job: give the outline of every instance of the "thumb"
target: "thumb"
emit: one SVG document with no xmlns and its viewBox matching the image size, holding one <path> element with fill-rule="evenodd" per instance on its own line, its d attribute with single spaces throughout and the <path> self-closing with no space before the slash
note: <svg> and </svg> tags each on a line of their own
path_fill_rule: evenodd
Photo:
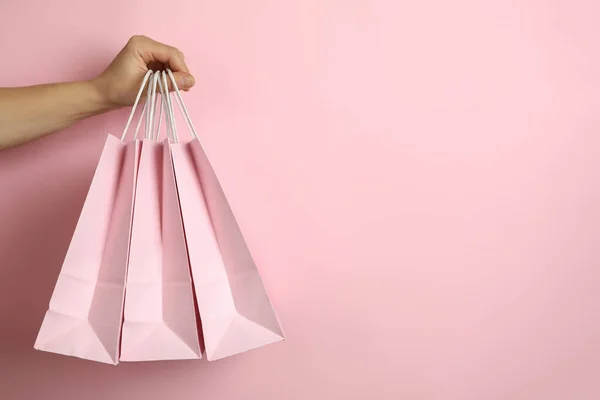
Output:
<svg viewBox="0 0 600 400">
<path fill-rule="evenodd" d="M 180 71 L 178 72 L 174 72 L 173 74 L 178 87 L 181 90 L 188 90 L 195 85 L 195 78 L 189 73 Z M 168 78 L 169 90 L 170 91 L 176 90 L 173 88 L 172 83 Z"/>
</svg>

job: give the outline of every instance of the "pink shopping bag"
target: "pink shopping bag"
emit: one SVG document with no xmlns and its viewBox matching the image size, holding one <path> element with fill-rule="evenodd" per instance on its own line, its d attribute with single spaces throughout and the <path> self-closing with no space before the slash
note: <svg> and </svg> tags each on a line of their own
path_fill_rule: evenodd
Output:
<svg viewBox="0 0 600 400">
<path fill-rule="evenodd" d="M 127 131 L 143 88 L 148 78 L 146 74 L 121 140 L 111 135 L 107 138 L 81 213 L 60 272 L 49 306 L 33 348 L 40 350 L 68 355 L 101 362 L 117 364 L 119 357 L 119 347 L 130 233 L 133 205 L 133 199 L 140 148 L 139 140 L 127 144 L 122 141 Z"/>
<path fill-rule="evenodd" d="M 137 181 L 133 219 L 123 329 L 120 361 L 142 361 L 176 359 L 197 359 L 201 358 L 190 271 L 168 139 L 160 144 L 150 133 L 142 143 Z M 154 109 L 155 94 L 151 94 L 150 110 Z M 153 110 L 150 114 L 150 128 L 154 125 Z M 157 79 L 152 83 L 155 91 Z"/>
<path fill-rule="evenodd" d="M 176 90 L 176 99 L 184 115 L 186 123 L 194 139 L 186 144 L 176 143 L 171 145 L 172 155 L 194 285 L 201 322 L 207 359 L 215 360 L 283 340 L 284 335 L 254 262 L 216 175 L 197 137 L 180 93 Z M 170 75 L 172 83 L 176 88 L 175 79 Z"/>
</svg>

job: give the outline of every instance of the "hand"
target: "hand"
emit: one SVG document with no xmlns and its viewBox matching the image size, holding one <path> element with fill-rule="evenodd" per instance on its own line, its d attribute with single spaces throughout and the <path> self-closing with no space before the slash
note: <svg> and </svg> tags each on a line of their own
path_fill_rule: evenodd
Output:
<svg viewBox="0 0 600 400">
<path fill-rule="evenodd" d="M 104 72 L 92 81 L 109 108 L 116 108 L 130 105 L 134 102 L 143 78 L 148 69 L 160 70 L 168 67 L 173 71 L 178 87 L 183 90 L 188 90 L 196 83 L 185 63 L 183 53 L 176 48 L 155 41 L 145 36 L 133 36 Z M 168 90 L 173 90 L 170 81 Z"/>
<path fill-rule="evenodd" d="M 183 54 L 175 48 L 155 41 L 143 36 L 133 36 L 105 71 L 98 77 L 89 81 L 67 82 L 16 88 L 0 88 L 0 149 L 19 145 L 64 128 L 81 119 L 117 108 L 133 104 L 144 76 L 149 69 L 156 70 L 170 68 L 173 72 L 179 88 L 189 90 L 194 84 L 194 80 L 185 63 Z M 169 81 L 169 90 L 173 90 Z"/>
</svg>

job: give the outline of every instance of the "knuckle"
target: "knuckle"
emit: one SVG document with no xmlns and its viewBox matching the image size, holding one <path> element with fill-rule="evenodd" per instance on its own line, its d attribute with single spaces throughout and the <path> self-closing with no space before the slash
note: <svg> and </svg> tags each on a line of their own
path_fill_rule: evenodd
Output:
<svg viewBox="0 0 600 400">
<path fill-rule="evenodd" d="M 182 55 L 181 51 L 177 48 L 172 46 L 170 46 L 170 48 L 173 54 L 177 56 L 181 56 Z"/>
<path fill-rule="evenodd" d="M 142 35 L 135 35 L 131 37 L 128 44 L 135 45 L 139 44 L 145 40 L 146 40 L 146 36 Z"/>
</svg>

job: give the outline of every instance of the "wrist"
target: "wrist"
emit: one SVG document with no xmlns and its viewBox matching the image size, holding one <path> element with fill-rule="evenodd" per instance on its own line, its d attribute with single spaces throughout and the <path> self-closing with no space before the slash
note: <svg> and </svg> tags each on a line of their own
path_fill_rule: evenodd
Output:
<svg viewBox="0 0 600 400">
<path fill-rule="evenodd" d="M 88 87 L 89 92 L 91 100 L 96 108 L 98 109 L 98 113 L 100 113 L 120 108 L 120 106 L 114 102 L 109 94 L 106 83 L 99 77 L 84 82 Z"/>
</svg>

